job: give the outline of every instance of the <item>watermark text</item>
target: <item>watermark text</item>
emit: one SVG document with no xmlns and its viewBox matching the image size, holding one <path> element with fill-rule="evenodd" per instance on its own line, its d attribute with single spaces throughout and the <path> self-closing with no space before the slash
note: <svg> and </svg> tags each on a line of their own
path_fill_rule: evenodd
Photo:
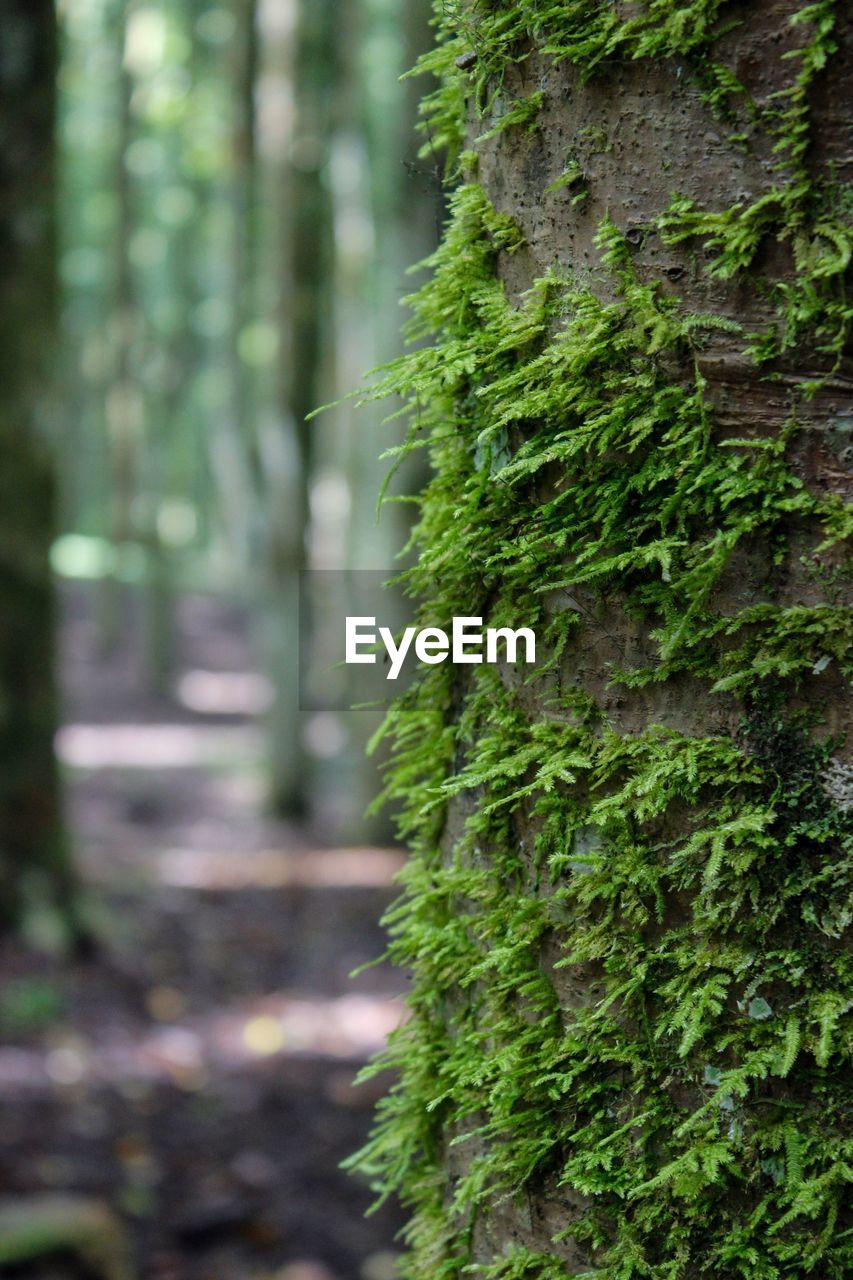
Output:
<svg viewBox="0 0 853 1280">
<path fill-rule="evenodd" d="M 379 644 L 383 645 L 389 661 L 386 679 L 397 680 L 411 648 L 418 661 L 432 666 L 448 660 L 455 665 L 488 663 L 495 664 L 503 658 L 510 663 L 519 662 L 519 650 L 523 649 L 523 662 L 529 665 L 535 663 L 536 639 L 534 631 L 526 627 L 514 629 L 505 627 L 483 629 L 483 617 L 459 616 L 453 618 L 450 633 L 439 627 L 405 627 L 399 634 L 399 642 L 390 628 L 376 625 L 376 616 L 347 616 L 345 622 L 345 663 L 350 664 L 373 664 L 377 663 Z"/>
</svg>

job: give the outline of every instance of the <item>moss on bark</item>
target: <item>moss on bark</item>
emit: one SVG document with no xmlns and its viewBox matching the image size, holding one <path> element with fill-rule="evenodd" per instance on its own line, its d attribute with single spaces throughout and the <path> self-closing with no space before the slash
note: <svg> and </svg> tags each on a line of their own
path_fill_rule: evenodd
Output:
<svg viewBox="0 0 853 1280">
<path fill-rule="evenodd" d="M 833 128 L 851 21 L 833 5 L 692 3 L 459 3 L 438 5 L 439 43 L 422 65 L 442 78 L 425 103 L 428 138 L 456 150 L 458 184 L 443 241 L 412 304 L 414 350 L 382 372 L 370 395 L 401 395 L 412 426 L 403 452 L 426 447 L 433 464 L 414 537 L 420 558 L 407 577 L 424 626 L 474 612 L 488 625 L 537 625 L 549 641 L 540 670 L 430 668 L 391 711 L 388 796 L 402 806 L 401 829 L 412 850 L 403 897 L 389 915 L 392 957 L 412 971 L 411 1017 L 383 1058 L 400 1072 L 359 1163 L 383 1194 L 398 1191 L 411 1209 L 406 1274 L 414 1278 L 759 1280 L 847 1274 L 851 1239 L 839 1216 L 849 1159 L 849 1043 L 842 1028 L 850 993 L 849 918 L 843 878 L 850 847 L 849 760 L 839 735 L 849 708 L 849 632 L 843 540 L 849 529 L 847 455 L 835 444 L 851 411 L 844 283 L 851 243 Z M 569 164 L 583 170 L 584 200 L 557 179 Z"/>
</svg>

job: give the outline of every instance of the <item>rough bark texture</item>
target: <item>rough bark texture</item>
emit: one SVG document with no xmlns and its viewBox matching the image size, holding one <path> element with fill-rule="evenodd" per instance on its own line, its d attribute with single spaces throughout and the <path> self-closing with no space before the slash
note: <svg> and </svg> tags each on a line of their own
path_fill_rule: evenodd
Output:
<svg viewBox="0 0 853 1280">
<path fill-rule="evenodd" d="M 461 148 L 462 179 L 431 282 L 414 298 L 415 333 L 434 344 L 400 362 L 377 391 L 409 396 L 415 448 L 429 437 L 435 474 L 423 497 L 419 565 L 409 577 L 427 621 L 474 613 L 493 625 L 537 625 L 542 670 L 433 669 L 390 718 L 397 751 L 389 791 L 401 800 L 413 854 L 405 896 L 392 919 L 392 954 L 414 970 L 413 1017 L 388 1055 L 402 1072 L 362 1163 L 412 1205 L 410 1276 L 439 1277 L 766 1280 L 815 1274 L 840 1279 L 850 1261 L 838 1200 L 848 1091 L 839 1023 L 849 982 L 849 932 L 842 883 L 853 772 L 841 735 L 849 720 L 849 599 L 841 539 L 853 402 L 843 278 L 849 261 L 850 113 L 842 107 L 853 25 L 849 7 L 781 0 L 686 5 L 659 3 L 441 5 L 443 50 L 428 63 L 445 78 L 426 108 L 434 135 Z"/>
<path fill-rule="evenodd" d="M 53 532 L 54 486 L 46 442 L 47 373 L 52 353 L 55 303 L 53 194 L 54 172 L 53 132 L 56 49 L 53 6 L 48 0 L 4 0 L 0 7 L 3 52 L 0 58 L 0 410 L 0 920 L 5 928 L 18 924 L 27 902 L 38 896 L 55 898 L 66 915 L 71 909 L 71 878 L 60 822 L 57 771 L 52 751 L 57 709 L 53 669 L 54 602 L 48 555 Z"/>
<path fill-rule="evenodd" d="M 746 154 L 726 142 L 732 125 L 714 118 L 680 63 L 614 65 L 604 76 L 585 82 L 578 68 L 553 62 L 532 50 L 529 57 L 507 68 L 501 99 L 544 91 L 535 134 L 504 131 L 479 149 L 478 177 L 492 204 L 519 225 L 524 241 L 521 250 L 498 258 L 498 275 L 515 301 L 556 262 L 566 267 L 605 302 L 613 301 L 612 279 L 602 279 L 595 235 L 607 214 L 627 238 L 636 275 L 688 311 L 725 317 L 753 332 L 775 320 L 775 304 L 769 292 L 757 286 L 758 276 L 782 281 L 795 276 L 791 242 L 766 238 L 751 271 L 725 281 L 702 270 L 708 257 L 696 243 L 665 244 L 655 225 L 675 191 L 704 206 L 751 205 L 766 195 L 775 182 L 768 141 Z M 742 334 L 710 331 L 699 348 L 666 359 L 669 374 L 687 386 L 700 370 L 718 438 L 777 438 L 795 405 L 800 429 L 788 456 L 795 474 L 818 495 L 850 494 L 849 416 L 853 394 L 849 362 L 835 367 L 806 343 L 774 362 L 772 380 L 745 354 Z M 591 693 L 619 733 L 636 733 L 657 722 L 686 733 L 735 733 L 742 714 L 740 699 L 715 693 L 689 676 L 629 692 L 611 685 L 612 667 L 640 667 L 655 659 L 648 626 L 624 614 L 612 596 L 605 603 L 595 592 L 574 590 L 581 620 L 563 662 L 563 676 Z M 790 521 L 783 560 L 776 540 L 745 539 L 735 550 L 715 587 L 716 606 L 725 616 L 762 601 L 815 606 L 826 600 L 825 583 L 815 579 L 813 557 L 823 538 L 819 522 Z M 758 105 L 766 107 L 785 87 L 789 74 L 785 57 L 799 42 L 787 21 L 800 7 L 795 0 L 770 0 L 759 6 L 728 6 L 741 25 L 718 43 L 714 54 L 732 67 Z M 811 128 L 840 183 L 849 183 L 853 163 L 851 119 L 838 112 L 842 89 L 837 83 L 814 104 Z M 802 701 L 822 700 L 828 730 L 839 734 L 850 722 L 849 684 L 837 668 L 803 680 Z M 578 158 L 588 196 L 574 208 L 565 190 L 546 191 L 564 167 L 567 146 Z M 853 12 L 840 15 L 833 71 L 850 64 Z M 808 380 L 819 380 L 814 394 L 806 401 L 796 391 Z M 839 550 L 823 554 L 823 565 L 838 565 Z M 484 127 L 472 115 L 468 126 L 472 137 Z M 566 599 L 556 596 L 551 609 L 565 610 Z"/>
</svg>

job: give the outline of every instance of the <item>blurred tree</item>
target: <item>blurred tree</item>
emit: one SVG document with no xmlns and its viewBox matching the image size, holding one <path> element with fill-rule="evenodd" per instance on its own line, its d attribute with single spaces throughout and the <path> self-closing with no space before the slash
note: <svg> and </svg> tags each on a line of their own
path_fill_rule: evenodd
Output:
<svg viewBox="0 0 853 1280">
<path fill-rule="evenodd" d="M 430 45 L 431 0 L 361 0 L 361 38 L 351 43 L 351 81 L 365 152 L 364 217 L 372 228 L 373 244 L 352 299 L 346 329 L 364 334 L 358 349 L 362 364 L 341 369 L 340 386 L 355 385 L 365 368 L 385 363 L 401 352 L 402 298 L 406 292 L 408 268 L 422 261 L 434 247 L 438 236 L 436 213 L 442 198 L 441 181 L 419 159 L 418 121 L 420 86 L 415 78 L 402 78 Z M 347 413 L 341 426 L 351 498 L 347 534 L 347 563 L 354 569 L 384 570 L 391 577 L 401 569 L 398 558 L 411 528 L 412 506 L 387 502 L 378 513 L 376 502 L 390 465 L 384 453 L 403 438 L 403 426 L 384 422 L 385 414 L 371 406 Z M 379 789 L 384 747 L 369 756 L 365 750 L 380 717 L 363 710 L 353 717 L 353 756 L 349 821 L 363 837 L 388 843 L 393 837 L 393 821 L 387 810 L 365 814 Z M 416 454 L 403 468 L 392 489 L 417 493 L 426 475 L 422 455 Z M 399 598 L 389 592 L 385 625 L 400 626 L 407 620 Z M 351 700 L 358 703 L 360 694 L 354 679 Z M 358 315 L 369 315 L 370 325 L 359 324 Z"/>
<path fill-rule="evenodd" d="M 426 253 L 433 236 L 430 185 L 414 154 L 415 99 L 410 82 L 397 83 L 426 41 L 426 0 L 362 0 L 347 6 L 267 0 L 77 0 L 63 5 L 63 257 L 66 366 L 75 413 L 66 451 L 65 525 L 90 547 L 80 570 L 100 577 L 102 641 L 114 644 L 144 587 L 147 664 L 155 688 L 170 690 L 172 611 L 174 593 L 203 586 L 244 595 L 256 616 L 261 661 L 277 692 L 270 724 L 272 793 L 279 811 L 299 814 L 336 788 L 351 833 L 375 785 L 375 769 L 361 766 L 360 726 L 319 771 L 305 745 L 298 687 L 297 589 L 300 571 L 312 564 L 391 569 L 407 525 L 402 507 L 375 523 L 375 499 L 385 467 L 377 455 L 398 439 L 377 414 L 354 416 L 348 404 L 319 422 L 305 421 L 312 409 L 357 385 L 363 368 L 396 354 L 405 263 Z"/>
<path fill-rule="evenodd" d="M 54 137 L 57 42 L 52 0 L 0 0 L 0 155 L 0 551 L 0 925 L 17 926 L 29 907 L 51 902 L 73 936 L 79 936 L 76 884 L 61 821 L 58 779 L 53 744 L 57 713 L 54 637 L 54 595 L 48 554 L 54 533 L 54 484 L 49 446 L 50 388 L 55 330 Z"/>
<path fill-rule="evenodd" d="M 114 43 L 117 137 L 113 156 L 116 217 L 111 278 L 113 286 L 108 334 L 111 366 L 105 404 L 109 469 L 109 529 L 113 546 L 119 550 L 134 539 L 134 500 L 138 491 L 143 410 L 140 391 L 133 374 L 132 357 L 138 326 L 130 248 L 135 222 L 128 154 L 133 137 L 133 116 L 131 108 L 133 81 L 127 58 L 128 18 L 133 6 L 121 0 L 110 13 Z M 121 582 L 109 571 L 102 579 L 99 595 L 100 644 L 105 652 L 113 651 L 121 640 Z"/>
<path fill-rule="evenodd" d="M 332 304 L 336 262 L 332 203 L 328 167 L 339 102 L 341 17 L 335 0 L 305 0 L 297 6 L 294 28 L 283 35 L 289 46 L 288 64 L 293 123 L 284 138 L 286 152 L 276 204 L 281 247 L 279 309 L 281 340 L 275 416 L 280 439 L 277 447 L 267 450 L 270 466 L 269 506 L 268 531 L 269 600 L 272 607 L 268 633 L 277 696 L 271 721 L 273 803 L 281 814 L 302 814 L 310 802 L 310 759 L 303 744 L 299 711 L 298 575 L 308 566 L 307 533 L 310 520 L 309 485 L 314 459 L 313 429 L 306 419 L 328 392 L 333 347 Z"/>
</svg>

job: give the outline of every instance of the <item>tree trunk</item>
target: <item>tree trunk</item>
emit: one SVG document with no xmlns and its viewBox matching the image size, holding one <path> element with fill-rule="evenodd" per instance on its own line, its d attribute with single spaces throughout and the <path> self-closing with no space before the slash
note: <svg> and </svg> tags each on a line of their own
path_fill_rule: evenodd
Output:
<svg viewBox="0 0 853 1280">
<path fill-rule="evenodd" d="M 251 421 L 253 406 L 240 344 L 254 303 L 255 139 L 253 99 L 256 64 L 255 0 L 237 0 L 232 9 L 236 28 L 228 47 L 228 76 L 232 94 L 231 140 L 228 175 L 223 194 L 227 202 L 230 227 L 230 247 L 227 270 L 230 323 L 224 336 L 222 355 L 227 391 L 223 399 L 221 416 L 212 440 L 211 459 L 219 493 L 227 548 L 233 569 L 242 574 L 252 558 L 252 511 L 254 506 Z"/>
<path fill-rule="evenodd" d="M 132 5 L 121 3 L 111 13 L 115 30 L 116 86 L 118 125 L 115 158 L 115 184 L 117 215 L 110 338 L 112 361 L 110 384 L 106 392 L 105 405 L 109 455 L 108 533 L 118 562 L 137 534 L 133 505 L 139 489 L 140 449 L 144 428 L 144 408 L 141 393 L 133 375 L 133 352 L 138 339 L 139 322 L 129 244 L 134 228 L 134 195 L 126 158 L 135 131 L 132 108 L 133 76 L 125 61 L 127 32 Z M 97 610 L 100 647 L 105 654 L 115 652 L 123 639 L 125 592 L 119 573 L 106 573 L 98 585 Z"/>
<path fill-rule="evenodd" d="M 0 7 L 3 53 L 0 63 L 0 194 L 0 384 L 3 393 L 0 414 L 0 762 L 0 927 L 17 927 L 29 907 L 52 902 L 66 922 L 74 922 L 75 889 L 61 822 L 57 770 L 52 747 L 57 717 L 54 663 L 55 602 L 48 555 L 54 532 L 54 484 L 46 434 L 55 319 L 54 138 L 56 37 L 53 7 L 49 0 L 2 0 Z"/>
<path fill-rule="evenodd" d="M 361 1162 L 380 1187 L 399 1190 L 412 1211 L 406 1276 L 429 1277 L 771 1280 L 848 1274 L 851 1239 L 840 1217 L 846 1081 L 840 1021 L 848 1004 L 849 922 L 841 880 L 853 776 L 840 736 L 849 710 L 849 625 L 841 544 L 850 459 L 851 386 L 844 276 L 851 250 L 842 185 L 850 166 L 849 115 L 842 114 L 853 14 L 825 0 L 799 13 L 797 1 L 484 5 L 438 4 L 440 47 L 427 60 L 442 82 L 426 103 L 428 134 L 462 174 L 430 280 L 414 298 L 413 335 L 430 341 L 395 364 L 375 392 L 409 397 L 413 446 L 429 439 L 434 473 L 422 497 L 418 563 L 409 576 L 426 625 L 477 614 L 487 625 L 534 626 L 539 640 L 536 673 L 521 665 L 430 667 L 391 716 L 394 756 L 388 785 L 413 850 L 405 897 L 391 917 L 392 954 L 413 971 L 412 1015 L 388 1054 L 401 1073 Z"/>
<path fill-rule="evenodd" d="M 302 720 L 299 707 L 299 574 L 307 567 L 306 534 L 310 519 L 308 497 L 315 452 L 308 415 L 323 402 L 324 377 L 331 364 L 332 338 L 330 283 L 334 273 L 335 250 L 328 164 L 336 107 L 335 88 L 338 63 L 339 17 L 334 0 L 301 0 L 294 10 L 294 30 L 286 34 L 293 55 L 289 61 L 293 110 L 288 161 L 281 171 L 281 286 L 279 319 L 281 335 L 280 379 L 276 392 L 278 415 L 275 434 L 266 444 L 267 474 L 271 477 L 268 547 L 268 665 L 277 693 L 270 720 L 273 805 L 281 815 L 302 816 L 311 804 L 311 761 L 302 742 Z"/>
<path fill-rule="evenodd" d="M 344 388 L 356 385 L 360 370 L 387 362 L 401 351 L 401 308 L 396 304 L 406 290 L 407 265 L 425 258 L 436 245 L 433 207 L 437 185 L 434 175 L 421 175 L 416 155 L 418 96 L 414 80 L 399 78 L 431 44 L 429 0 L 362 0 L 360 7 L 361 38 L 351 41 L 352 117 L 361 120 L 367 160 L 360 211 L 372 230 L 372 252 L 364 253 L 347 297 L 339 271 L 336 292 L 343 317 L 341 332 L 350 338 L 338 344 L 342 352 L 348 351 L 348 365 L 342 358 L 337 386 Z M 401 570 L 396 558 L 412 527 L 411 508 L 388 503 L 378 514 L 375 501 L 388 467 L 385 452 L 403 441 L 404 426 L 385 423 L 385 411 L 378 407 L 370 414 L 351 402 L 340 405 L 335 416 L 346 458 L 345 469 L 352 496 L 347 527 L 347 568 L 380 571 L 390 578 Z M 351 713 L 352 762 L 347 783 L 347 821 L 350 837 L 388 844 L 393 838 L 393 819 L 387 810 L 375 811 L 370 804 L 378 789 L 384 753 L 365 750 L 376 732 L 382 711 L 365 709 Z M 390 592 L 383 604 L 384 624 L 395 630 L 408 620 Z M 348 701 L 355 705 L 363 699 L 360 667 L 353 668 Z M 394 486 L 397 493 L 417 484 L 417 478 L 409 467 Z M 382 49 L 389 64 L 383 75 L 376 75 L 377 49 Z"/>
</svg>

